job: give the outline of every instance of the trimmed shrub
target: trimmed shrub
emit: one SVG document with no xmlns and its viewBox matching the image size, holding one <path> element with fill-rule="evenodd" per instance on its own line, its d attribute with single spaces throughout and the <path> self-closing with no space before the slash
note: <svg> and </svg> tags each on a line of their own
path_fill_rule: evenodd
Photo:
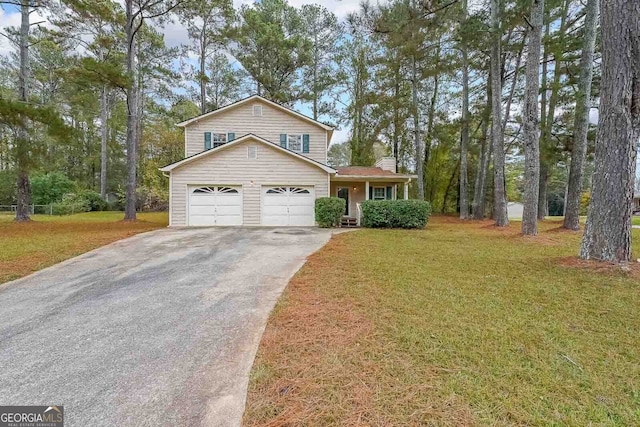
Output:
<svg viewBox="0 0 640 427">
<path fill-rule="evenodd" d="M 429 203 L 425 201 L 415 200 L 390 200 L 378 201 L 368 200 L 361 203 L 362 213 L 362 226 L 372 228 L 393 228 L 420 229 L 425 227 L 431 214 L 431 207 Z"/>
<path fill-rule="evenodd" d="M 315 219 L 320 227 L 327 228 L 335 227 L 339 226 L 346 207 L 344 199 L 337 197 L 325 197 L 316 199 L 315 204 Z"/>
</svg>

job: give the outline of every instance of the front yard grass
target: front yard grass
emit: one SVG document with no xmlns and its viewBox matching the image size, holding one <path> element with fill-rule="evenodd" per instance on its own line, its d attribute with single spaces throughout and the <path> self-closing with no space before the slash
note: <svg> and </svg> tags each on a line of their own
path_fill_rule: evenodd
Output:
<svg viewBox="0 0 640 427">
<path fill-rule="evenodd" d="M 640 426 L 640 276 L 635 265 L 628 273 L 618 269 L 575 262 L 581 234 L 559 230 L 560 222 L 543 222 L 538 238 L 521 238 L 517 222 L 507 230 L 498 230 L 488 222 L 463 223 L 453 218 L 434 217 L 425 231 L 366 230 L 338 235 L 310 259 L 289 285 L 270 318 L 251 375 L 244 425 L 325 425 L 552 426 Z M 634 253 L 640 255 L 640 230 L 634 230 Z"/>
<path fill-rule="evenodd" d="M 14 223 L 12 215 L 0 214 L 0 284 L 26 275 L 64 260 L 112 242 L 132 235 L 166 226 L 168 222 L 168 215 L 164 213 L 146 213 L 138 214 L 138 222 L 123 222 L 123 212 L 91 212 L 67 216 L 56 216 L 36 215 L 32 217 L 33 221 L 25 223 Z"/>
</svg>

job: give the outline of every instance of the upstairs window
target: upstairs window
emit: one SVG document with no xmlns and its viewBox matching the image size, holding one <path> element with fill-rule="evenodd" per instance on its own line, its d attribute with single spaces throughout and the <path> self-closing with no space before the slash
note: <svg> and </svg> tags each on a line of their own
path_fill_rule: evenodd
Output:
<svg viewBox="0 0 640 427">
<path fill-rule="evenodd" d="M 216 148 L 225 144 L 228 142 L 227 135 L 226 133 L 212 133 L 212 138 L 213 148 Z"/>
<path fill-rule="evenodd" d="M 248 159 L 254 160 L 257 159 L 257 147 L 255 146 L 248 146 L 247 149 L 247 155 Z"/>
<path fill-rule="evenodd" d="M 288 137 L 288 149 L 292 151 L 299 152 L 303 151 L 302 150 L 302 135 L 300 134 L 289 134 Z"/>
<path fill-rule="evenodd" d="M 253 116 L 257 117 L 261 117 L 263 112 L 262 106 L 260 105 L 254 105 L 253 108 Z"/>
</svg>

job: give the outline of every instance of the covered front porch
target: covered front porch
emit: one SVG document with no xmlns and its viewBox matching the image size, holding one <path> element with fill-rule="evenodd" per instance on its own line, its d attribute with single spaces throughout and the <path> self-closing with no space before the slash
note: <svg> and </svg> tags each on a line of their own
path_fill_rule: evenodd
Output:
<svg viewBox="0 0 640 427">
<path fill-rule="evenodd" d="M 337 175 L 332 178 L 330 184 L 330 196 L 344 198 L 346 202 L 345 211 L 342 223 L 343 227 L 355 227 L 360 225 L 361 215 L 360 204 L 367 200 L 387 200 L 408 199 L 410 195 L 408 191 L 412 176 L 396 174 L 398 176 L 370 177 L 346 177 Z"/>
</svg>

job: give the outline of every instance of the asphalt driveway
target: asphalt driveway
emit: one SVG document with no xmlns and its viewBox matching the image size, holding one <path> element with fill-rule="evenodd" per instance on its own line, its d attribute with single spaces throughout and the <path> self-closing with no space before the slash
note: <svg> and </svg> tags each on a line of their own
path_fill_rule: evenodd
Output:
<svg viewBox="0 0 640 427">
<path fill-rule="evenodd" d="M 290 278 L 304 262 L 305 258 L 328 242 L 331 232 L 318 229 L 209 228 L 205 229 L 165 229 L 132 237 L 49 268 L 26 278 L 0 286 L 0 405 L 64 405 L 66 426 L 231 426 L 239 424 L 244 407 L 249 371 L 269 313 Z"/>
</svg>

